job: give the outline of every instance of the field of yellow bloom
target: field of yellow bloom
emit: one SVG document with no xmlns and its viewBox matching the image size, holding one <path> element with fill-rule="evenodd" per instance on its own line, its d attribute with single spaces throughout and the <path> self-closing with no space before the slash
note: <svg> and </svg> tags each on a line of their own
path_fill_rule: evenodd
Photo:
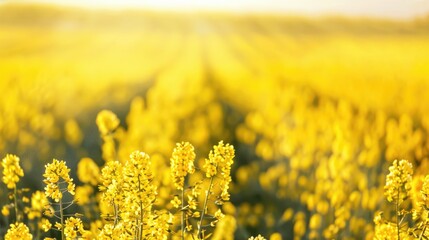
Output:
<svg viewBox="0 0 429 240">
<path fill-rule="evenodd" d="M 208 13 L 168 13 L 138 10 L 116 11 L 63 8 L 46 5 L 2 4 L 0 8 L 0 205 L 0 239 L 271 239 L 429 239 L 429 63 L 429 19 L 402 21 L 329 17 L 304 17 Z"/>
</svg>

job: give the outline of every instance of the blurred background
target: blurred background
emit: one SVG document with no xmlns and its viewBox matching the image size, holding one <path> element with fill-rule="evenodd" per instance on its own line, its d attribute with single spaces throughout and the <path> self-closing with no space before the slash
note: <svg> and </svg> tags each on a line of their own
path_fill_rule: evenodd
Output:
<svg viewBox="0 0 429 240">
<path fill-rule="evenodd" d="M 232 212 L 237 221 L 235 239 L 244 239 L 259 233 L 267 236 L 278 231 L 285 239 L 372 239 L 374 233 L 373 218 L 376 211 L 385 207 L 383 188 L 388 167 L 394 159 L 406 158 L 415 165 L 415 174 L 423 176 L 428 173 L 429 135 L 429 0 L 395 0 L 357 1 L 347 0 L 297 1 L 263 0 L 217 1 L 114 1 L 47 1 L 1 0 L 0 8 L 0 157 L 9 153 L 19 155 L 26 175 L 20 184 L 33 190 L 42 190 L 44 166 L 54 158 L 66 160 L 75 180 L 78 161 L 84 157 L 91 157 L 101 167 L 107 157 L 95 121 L 98 112 L 106 108 L 116 113 L 122 122 L 115 144 L 118 158 L 124 159 L 135 149 L 149 153 L 157 162 L 160 177 L 177 141 L 189 141 L 196 147 L 198 157 L 204 158 L 213 145 L 222 140 L 233 144 L 237 151 L 233 169 Z M 7 189 L 3 184 L 0 188 L 1 201 L 7 201 Z"/>
</svg>

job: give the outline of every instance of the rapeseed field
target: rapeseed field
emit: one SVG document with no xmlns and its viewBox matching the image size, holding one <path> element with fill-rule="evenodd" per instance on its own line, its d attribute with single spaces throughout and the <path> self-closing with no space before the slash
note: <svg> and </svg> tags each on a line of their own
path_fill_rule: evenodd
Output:
<svg viewBox="0 0 429 240">
<path fill-rule="evenodd" d="M 279 15 L 163 12 L 136 10 L 121 11 L 68 8 L 47 5 L 3 4 L 0 8 L 0 168 L 0 239 L 299 239 L 429 239 L 429 52 L 429 17 L 403 21 L 364 18 L 283 16 Z"/>
</svg>

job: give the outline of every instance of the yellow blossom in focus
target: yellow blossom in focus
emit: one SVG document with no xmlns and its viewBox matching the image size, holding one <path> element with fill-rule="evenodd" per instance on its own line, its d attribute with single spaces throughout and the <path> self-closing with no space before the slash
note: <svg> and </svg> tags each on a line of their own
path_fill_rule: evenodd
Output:
<svg viewBox="0 0 429 240">
<path fill-rule="evenodd" d="M 5 236 L 5 240 L 31 240 L 33 236 L 32 235 L 29 230 L 29 229 L 25 224 L 21 223 L 17 223 L 13 224 L 10 224 L 10 226 Z"/>
<path fill-rule="evenodd" d="M 4 157 L 2 161 L 3 173 L 2 181 L 6 184 L 7 188 L 12 189 L 16 187 L 16 184 L 19 180 L 19 178 L 24 176 L 24 174 L 23 170 L 20 166 L 19 164 L 20 160 L 17 156 L 11 154 L 7 154 L 5 158 Z"/>
<path fill-rule="evenodd" d="M 389 202 L 396 201 L 400 204 L 412 193 L 410 192 L 412 185 L 412 175 L 413 173 L 412 164 L 406 160 L 399 160 L 401 161 L 394 160 L 393 164 L 389 168 L 390 173 L 386 176 L 386 183 L 384 188 L 386 197 Z"/>
<path fill-rule="evenodd" d="M 228 202 L 230 196 L 228 192 L 230 182 L 232 181 L 230 174 L 232 163 L 233 165 L 233 159 L 235 156 L 235 151 L 233 146 L 229 144 L 225 144 L 221 141 L 212 148 L 214 149 L 210 151 L 208 159 L 205 159 L 205 163 L 203 167 L 206 173 L 206 177 L 212 177 L 220 173 L 220 177 L 221 199 Z"/>
<path fill-rule="evenodd" d="M 39 226 L 44 232 L 48 232 L 51 229 L 52 225 L 48 219 L 44 218 L 43 217 L 39 223 L 40 226 Z"/>
<path fill-rule="evenodd" d="M 179 208 L 182 202 L 181 201 L 178 197 L 179 196 L 175 196 L 173 199 L 172 201 L 171 199 L 171 203 L 175 208 Z"/>
<path fill-rule="evenodd" d="M 65 235 L 67 240 L 70 240 L 75 239 L 85 233 L 81 219 L 72 217 L 71 217 L 67 219 L 66 218 L 64 229 L 64 235 Z"/>
<path fill-rule="evenodd" d="M 257 237 L 253 237 L 253 236 L 248 239 L 249 240 L 267 240 L 265 238 L 260 235 L 255 236 Z"/>
<path fill-rule="evenodd" d="M 61 160 L 54 159 L 52 163 L 45 165 L 45 173 L 43 174 L 44 178 L 44 182 L 46 185 L 45 190 L 45 194 L 56 202 L 59 202 L 63 195 L 63 190 L 60 185 L 61 183 L 61 178 L 67 185 L 67 190 L 70 194 L 74 195 L 75 186 L 72 179 L 69 175 L 70 169 L 66 166 L 65 162 Z"/>
<path fill-rule="evenodd" d="M 122 173 L 123 167 L 121 163 L 116 161 L 109 161 L 102 170 L 101 179 L 101 185 L 99 188 L 102 193 L 103 191 L 102 201 L 111 205 L 114 201 L 118 202 L 121 201 L 121 191 L 123 179 Z"/>
<path fill-rule="evenodd" d="M 170 158 L 171 168 L 171 175 L 174 182 L 175 187 L 180 190 L 183 190 L 184 186 L 185 178 L 188 173 L 191 174 L 195 171 L 194 162 L 196 156 L 195 154 L 193 145 L 188 142 L 183 142 L 181 143 L 177 143 L 173 151 L 172 157 Z"/>
</svg>

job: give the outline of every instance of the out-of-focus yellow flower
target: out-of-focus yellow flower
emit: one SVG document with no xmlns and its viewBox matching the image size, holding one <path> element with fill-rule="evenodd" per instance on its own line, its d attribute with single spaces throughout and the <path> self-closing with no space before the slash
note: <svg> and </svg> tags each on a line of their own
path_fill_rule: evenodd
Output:
<svg viewBox="0 0 429 240">
<path fill-rule="evenodd" d="M 170 158 L 171 168 L 171 174 L 175 187 L 180 190 L 183 190 L 184 186 L 185 178 L 188 173 L 191 174 L 195 171 L 194 162 L 196 156 L 195 154 L 193 145 L 188 142 L 183 142 L 181 143 L 177 143 L 173 151 L 172 157 Z"/>
<path fill-rule="evenodd" d="M 24 176 L 24 174 L 23 170 L 20 166 L 19 164 L 20 160 L 16 155 L 9 154 L 8 153 L 4 159 L 3 157 L 2 163 L 3 171 L 3 175 L 2 179 L 5 184 L 6 184 L 7 188 L 12 189 L 16 187 L 16 183 L 20 182 L 19 181 L 19 178 Z"/>
<path fill-rule="evenodd" d="M 80 160 L 77 167 L 77 175 L 79 179 L 82 183 L 88 183 L 94 186 L 97 186 L 99 182 L 100 176 L 100 170 L 97 164 L 90 158 L 85 157 Z"/>
<path fill-rule="evenodd" d="M 280 233 L 276 232 L 276 233 L 271 234 L 269 240 L 282 240 L 282 237 Z"/>
<path fill-rule="evenodd" d="M 77 204 L 81 206 L 86 204 L 89 203 L 90 199 L 90 197 L 93 193 L 94 192 L 93 187 L 92 187 L 88 185 L 83 185 L 85 186 L 80 186 L 76 187 L 75 195 L 74 198 Z"/>
<path fill-rule="evenodd" d="M 400 204 L 411 194 L 410 189 L 411 191 L 412 185 L 412 180 L 413 168 L 411 163 L 406 160 L 400 160 L 398 163 L 398 160 L 394 160 L 393 164 L 389 168 L 390 173 L 386 176 L 386 183 L 384 188 L 386 197 L 389 202 L 396 201 Z"/>
<path fill-rule="evenodd" d="M 14 224 L 10 224 L 10 226 L 5 236 L 5 240 L 31 240 L 33 236 L 32 235 L 30 232 L 28 227 L 23 223 L 16 223 Z"/>
<path fill-rule="evenodd" d="M 295 211 L 291 208 L 289 208 L 285 210 L 283 214 L 281 219 L 286 222 L 287 221 L 291 220 L 293 216 L 294 212 Z"/>
<path fill-rule="evenodd" d="M 321 215 L 316 213 L 317 214 L 312 215 L 311 219 L 310 217 L 310 221 L 309 225 L 310 229 L 318 229 L 321 225 L 322 219 Z"/>
<path fill-rule="evenodd" d="M 67 120 L 64 127 L 65 135 L 65 139 L 69 144 L 73 146 L 77 146 L 82 142 L 83 136 L 82 132 L 76 120 L 74 119 L 70 119 L 68 120 Z"/>
<path fill-rule="evenodd" d="M 33 193 L 31 199 L 31 208 L 30 208 L 28 213 L 28 217 L 31 221 L 31 219 L 42 217 L 41 216 L 45 208 L 49 203 L 49 202 L 44 192 L 41 191 L 37 191 Z"/>
<path fill-rule="evenodd" d="M 101 110 L 103 111 L 99 112 L 96 118 L 96 123 L 98 127 L 100 132 L 102 135 L 106 135 L 110 133 L 118 127 L 120 122 L 116 115 L 112 111 L 106 110 Z"/>
<path fill-rule="evenodd" d="M 211 239 L 214 240 L 233 240 L 234 238 L 234 233 L 237 227 L 236 220 L 233 216 L 229 215 L 225 215 L 225 217 L 220 220 L 219 221 L 216 226 L 216 228 Z"/>
<path fill-rule="evenodd" d="M 54 159 L 52 163 L 45 165 L 45 173 L 43 174 L 44 178 L 44 182 L 46 185 L 45 190 L 45 194 L 56 202 L 59 202 L 63 195 L 63 190 L 60 185 L 61 185 L 60 179 L 64 180 L 67 185 L 67 190 L 70 194 L 74 195 L 75 187 L 73 180 L 69 175 L 70 170 L 62 159 L 61 161 Z"/>
<path fill-rule="evenodd" d="M 10 212 L 9 208 L 6 204 L 6 206 L 3 206 L 1 212 L 3 216 L 9 216 Z"/>
</svg>

